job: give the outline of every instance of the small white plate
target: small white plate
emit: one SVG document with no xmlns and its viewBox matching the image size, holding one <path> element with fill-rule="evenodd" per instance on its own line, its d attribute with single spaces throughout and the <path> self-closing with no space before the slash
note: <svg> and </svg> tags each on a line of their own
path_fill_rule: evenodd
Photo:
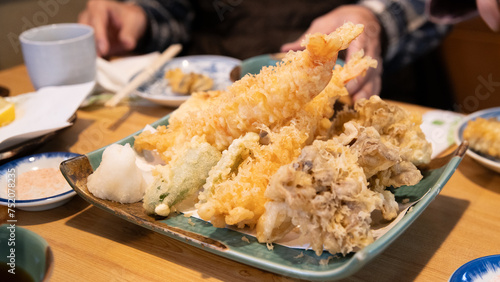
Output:
<svg viewBox="0 0 500 282">
<path fill-rule="evenodd" d="M 168 84 L 168 80 L 165 78 L 165 74 L 169 69 L 179 68 L 186 73 L 192 72 L 205 75 L 213 79 L 214 83 L 212 90 L 223 90 L 232 84 L 230 77 L 230 73 L 233 68 L 241 64 L 240 60 L 230 57 L 211 55 L 199 55 L 193 56 L 178 57 L 171 60 L 162 67 L 160 71 L 156 72 L 152 79 L 140 86 L 135 93 L 137 95 L 143 98 L 158 104 L 173 107 L 178 107 L 191 96 L 189 95 L 180 95 L 175 93 Z"/>
<path fill-rule="evenodd" d="M 0 166 L 0 190 L 0 205 L 11 206 L 22 210 L 31 211 L 38 211 L 50 209 L 63 205 L 71 199 L 76 193 L 67 182 L 63 190 L 51 195 L 51 194 L 40 197 L 33 197 L 33 199 L 21 200 L 17 200 L 16 193 L 19 193 L 19 177 L 24 173 L 41 169 L 52 168 L 56 168 L 59 172 L 59 166 L 62 161 L 79 156 L 78 154 L 66 152 L 53 152 L 37 154 L 17 159 Z"/>
<path fill-rule="evenodd" d="M 455 139 L 458 145 L 463 141 L 463 132 L 467 126 L 468 122 L 474 120 L 479 117 L 487 119 L 490 118 L 496 118 L 500 120 L 500 107 L 493 108 L 484 110 L 473 113 L 465 117 L 457 127 L 455 134 Z M 487 156 L 480 154 L 469 148 L 467 151 L 467 155 L 468 155 L 475 160 L 484 166 L 496 172 L 500 173 L 500 160 L 491 156 Z"/>
<path fill-rule="evenodd" d="M 91 92 L 95 85 L 95 81 L 81 84 L 45 87 L 34 92 L 5 98 L 9 101 L 15 104 L 16 119 L 13 122 L 0 128 L 0 151 L 7 149 L 22 143 L 69 126 L 73 123 L 68 121 L 75 113 L 84 100 Z"/>
</svg>

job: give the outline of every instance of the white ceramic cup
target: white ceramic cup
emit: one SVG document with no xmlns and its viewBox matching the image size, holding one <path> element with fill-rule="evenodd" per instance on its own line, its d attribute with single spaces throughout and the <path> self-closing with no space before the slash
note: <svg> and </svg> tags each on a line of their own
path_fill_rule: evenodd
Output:
<svg viewBox="0 0 500 282">
<path fill-rule="evenodd" d="M 73 23 L 65 23 L 37 27 L 24 32 L 19 36 L 25 64 L 27 68 L 32 83 L 35 89 L 47 86 L 69 85 L 83 83 L 93 81 L 96 76 L 96 52 L 94 38 L 94 31 L 90 26 Z"/>
</svg>

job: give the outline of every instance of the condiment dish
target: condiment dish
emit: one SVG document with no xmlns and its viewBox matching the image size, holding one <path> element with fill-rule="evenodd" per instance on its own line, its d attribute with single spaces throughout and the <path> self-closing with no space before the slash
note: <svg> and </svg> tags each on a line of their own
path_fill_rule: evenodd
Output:
<svg viewBox="0 0 500 282">
<path fill-rule="evenodd" d="M 50 209 L 63 205 L 71 199 L 76 193 L 66 181 L 59 170 L 59 166 L 62 161 L 78 156 L 78 154 L 66 152 L 51 152 L 32 155 L 17 159 L 0 166 L 0 185 L 5 188 L 0 190 L 0 205 L 12 206 L 18 209 L 30 211 L 38 211 Z"/>
</svg>

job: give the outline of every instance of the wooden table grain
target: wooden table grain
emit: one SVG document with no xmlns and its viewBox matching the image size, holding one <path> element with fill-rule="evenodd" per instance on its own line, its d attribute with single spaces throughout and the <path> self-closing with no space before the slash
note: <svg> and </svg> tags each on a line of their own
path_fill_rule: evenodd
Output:
<svg viewBox="0 0 500 282">
<path fill-rule="evenodd" d="M 52 248 L 55 259 L 55 266 L 51 281 L 278 281 L 288 281 L 293 279 L 277 275 L 224 258 L 127 222 L 93 206 L 76 196 L 65 205 L 55 209 L 37 212 L 18 211 L 18 224 L 37 233 L 46 239 Z M 453 272 L 464 263 L 479 257 L 500 253 L 500 175 L 483 167 L 467 156 L 442 191 L 415 222 L 392 244 L 379 256 L 345 281 L 446 281 Z M 155 105 L 139 104 L 135 105 L 121 105 L 115 108 L 94 107 L 78 111 L 75 124 L 64 130 L 43 146 L 36 152 L 67 151 L 83 154 L 105 146 L 142 129 L 144 125 L 152 122 L 171 112 L 173 109 Z M 11 96 L 33 91 L 25 67 L 18 66 L 0 72 L 0 84 L 11 89 Z M 418 106 L 402 104 L 406 109 L 422 112 L 429 110 Z"/>
</svg>

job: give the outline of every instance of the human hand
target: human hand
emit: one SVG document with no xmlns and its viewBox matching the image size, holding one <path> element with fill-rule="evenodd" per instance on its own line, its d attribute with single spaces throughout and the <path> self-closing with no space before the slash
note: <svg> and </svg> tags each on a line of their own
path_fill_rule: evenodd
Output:
<svg viewBox="0 0 500 282">
<path fill-rule="evenodd" d="M 485 22 L 492 30 L 496 32 L 500 31 L 500 4 L 498 0 L 476 0 L 477 8 L 479 13 L 481 17 Z"/>
<path fill-rule="evenodd" d="M 145 12 L 137 5 L 130 3 L 121 3 L 113 1 L 91 0 L 87 3 L 86 9 L 79 14 L 79 23 L 90 25 L 94 28 L 98 56 L 108 56 L 121 54 L 135 49 L 139 40 L 145 32 L 147 24 L 147 18 Z"/>
<path fill-rule="evenodd" d="M 358 24 L 363 24 L 365 28 L 363 33 L 355 40 L 351 44 L 346 51 L 346 61 L 349 61 L 352 55 L 361 49 L 364 50 L 365 55 L 371 57 L 379 62 L 376 69 L 370 68 L 367 72 L 365 76 L 356 78 L 347 84 L 347 89 L 354 101 L 363 98 L 368 98 L 373 95 L 378 95 L 381 89 L 382 62 L 381 53 L 381 45 L 380 41 L 381 27 L 375 15 L 368 9 L 362 6 L 356 5 L 344 5 L 314 20 L 306 32 L 297 40 L 293 42 L 285 44 L 280 48 L 283 53 L 292 50 L 300 50 L 305 49 L 300 45 L 306 34 L 319 32 L 329 34 L 348 21 Z"/>
</svg>

